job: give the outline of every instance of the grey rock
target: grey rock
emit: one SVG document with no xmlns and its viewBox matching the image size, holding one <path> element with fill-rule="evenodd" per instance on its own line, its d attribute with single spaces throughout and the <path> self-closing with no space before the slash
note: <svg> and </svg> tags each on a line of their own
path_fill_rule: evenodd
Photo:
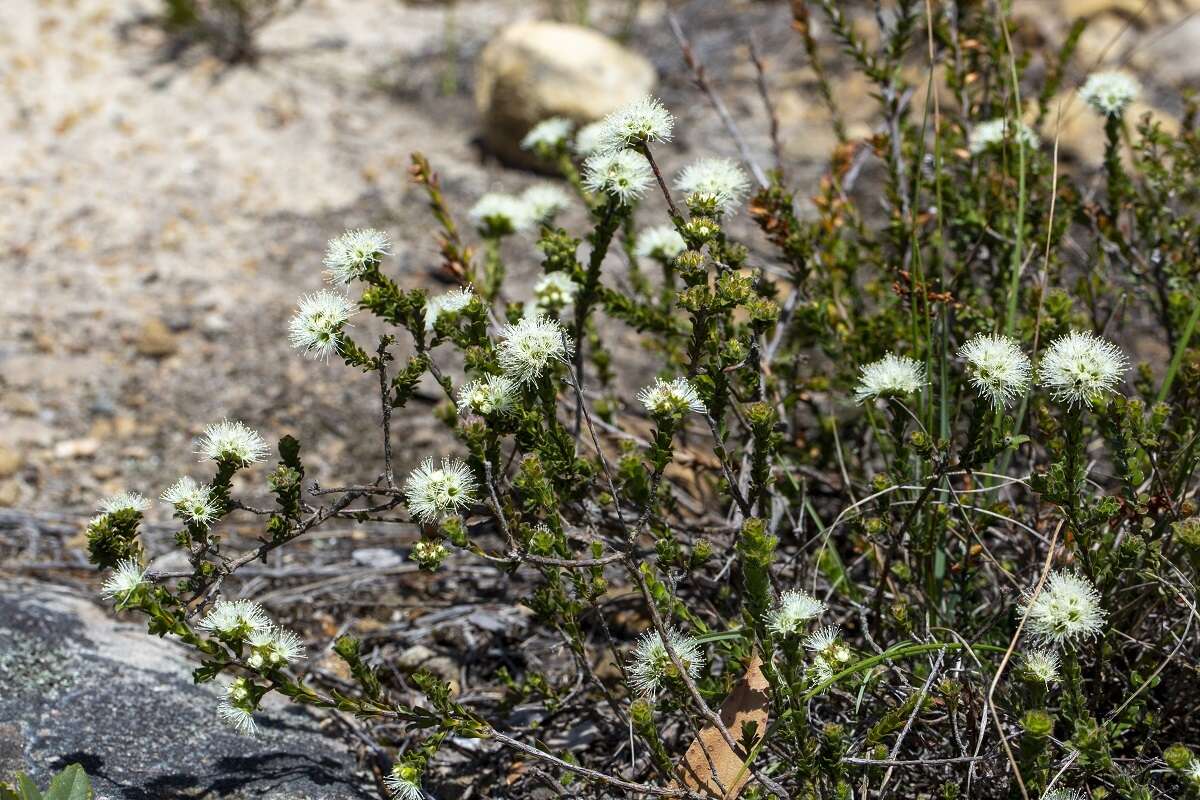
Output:
<svg viewBox="0 0 1200 800">
<path fill-rule="evenodd" d="M 223 727 L 213 714 L 221 689 L 212 683 L 196 687 L 191 680 L 192 664 L 180 646 L 147 635 L 141 625 L 109 618 L 96 604 L 63 588 L 41 583 L 8 580 L 0 588 L 0 776 L 27 770 L 44 786 L 53 772 L 78 761 L 91 777 L 97 800 L 215 800 L 219 798 L 270 800 L 345 800 L 373 797 L 355 771 L 355 758 L 342 744 L 321 734 L 315 717 L 295 705 L 275 704 L 256 715 L 260 730 L 256 737 L 245 737 Z"/>
</svg>

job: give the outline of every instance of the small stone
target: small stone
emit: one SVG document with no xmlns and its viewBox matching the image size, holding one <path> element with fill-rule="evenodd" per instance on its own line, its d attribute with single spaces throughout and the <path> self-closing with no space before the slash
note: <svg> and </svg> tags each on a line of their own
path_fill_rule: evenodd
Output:
<svg viewBox="0 0 1200 800">
<path fill-rule="evenodd" d="M 21 452 L 6 446 L 0 444 L 0 479 L 8 478 L 16 474 L 20 470 L 24 463 L 24 456 Z"/>
<path fill-rule="evenodd" d="M 0 481 L 0 507 L 13 507 L 17 505 L 21 497 L 21 484 L 15 480 Z"/>
<path fill-rule="evenodd" d="M 386 569 L 400 565 L 403 561 L 403 557 L 396 551 L 386 548 L 360 548 L 352 552 L 352 560 L 358 565 L 378 569 Z"/>
<path fill-rule="evenodd" d="M 540 166 L 535 156 L 520 149 L 520 140 L 536 123 L 553 116 L 567 117 L 580 125 L 596 120 L 652 91 L 657 78 L 652 63 L 596 31 L 583 27 L 547 21 L 529 21 L 513 24 L 499 33 L 484 49 L 476 66 L 475 99 L 481 118 L 483 140 L 487 147 L 506 162 L 524 166 Z"/>
<path fill-rule="evenodd" d="M 138 332 L 135 342 L 135 348 L 138 354 L 150 358 L 164 358 L 175 354 L 179 348 L 177 338 L 162 319 L 153 318 L 146 321 Z"/>
<path fill-rule="evenodd" d="M 415 671 L 421 667 L 421 665 L 438 655 L 433 650 L 423 645 L 418 644 L 408 648 L 399 655 L 396 662 L 397 668 L 403 671 L 410 672 Z"/>
<path fill-rule="evenodd" d="M 55 444 L 53 452 L 55 458 L 62 459 L 87 458 L 94 455 L 100 448 L 100 442 L 92 438 L 86 438 L 61 441 Z"/>
</svg>

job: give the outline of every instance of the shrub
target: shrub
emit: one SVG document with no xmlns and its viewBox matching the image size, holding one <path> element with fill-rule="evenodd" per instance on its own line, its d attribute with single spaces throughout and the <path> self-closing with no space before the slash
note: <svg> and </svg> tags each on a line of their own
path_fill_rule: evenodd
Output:
<svg viewBox="0 0 1200 800">
<path fill-rule="evenodd" d="M 332 288 L 303 298 L 289 334 L 300 352 L 369 374 L 382 406 L 382 464 L 373 482 L 306 491 L 299 442 L 284 436 L 266 483 L 275 507 L 254 508 L 235 498 L 235 479 L 266 459 L 262 437 L 234 422 L 210 426 L 196 448 L 214 467 L 206 484 L 186 477 L 166 491 L 191 568 L 179 581 L 144 570 L 137 528 L 145 503 L 135 494 L 112 498 L 88 529 L 93 561 L 113 571 L 104 593 L 198 652 L 197 680 L 229 679 L 220 717 L 248 732 L 267 692 L 330 712 L 389 764 L 376 775 L 391 797 L 414 799 L 460 769 L 489 796 L 531 796 L 536 786 L 577 784 L 585 795 L 865 797 L 868 793 L 948 797 L 1195 796 L 1200 764 L 1178 740 L 1197 735 L 1195 574 L 1200 562 L 1195 480 L 1200 452 L 1200 353 L 1196 345 L 1199 145 L 1190 111 L 1179 134 L 1125 115 L 1133 83 L 1092 79 L 1086 93 L 1108 143 L 1100 195 L 1056 167 L 1052 150 L 1024 120 L 1046 121 L 1071 48 L 1037 67 L 1010 52 L 1007 22 L 980 6 L 923 20 L 921 3 L 902 2 L 873 52 L 827 1 L 827 19 L 855 66 L 874 82 L 883 124 L 870 140 L 840 144 L 806 214 L 780 168 L 756 186 L 735 161 L 702 159 L 672 181 L 654 160 L 674 134 L 671 112 L 649 97 L 580 132 L 558 119 L 534 128 L 526 145 L 562 170 L 577 199 L 552 189 L 483 197 L 469 214 L 481 246 L 469 247 L 427 161 L 415 154 L 412 169 L 439 226 L 443 268 L 461 287 L 433 297 L 392 277 L 387 235 L 354 230 L 330 242 L 324 263 Z M 409 555 L 424 571 L 472 558 L 533 589 L 501 594 L 532 609 L 539 633 L 558 641 L 571 666 L 541 671 L 519 651 L 482 656 L 467 694 L 428 672 L 399 675 L 387 637 L 340 637 L 333 647 L 347 678 L 305 668 L 303 643 L 252 601 L 220 598 L 236 571 L 335 519 L 396 526 L 415 535 Z M 388 428 L 428 374 L 445 399 L 435 413 L 458 443 L 397 477 Z M 524 302 L 506 296 L 505 239 L 536 235 L 544 275 Z M 927 46 L 940 69 L 924 109 L 912 109 L 901 66 Z M 612 349 L 616 323 L 640 335 L 658 374 L 631 398 L 634 355 Z M 240 554 L 224 551 L 220 524 L 235 513 L 261 521 L 261 544 Z M 882 164 L 881 216 L 850 192 L 869 158 Z M 566 202 L 583 202 L 593 223 L 581 236 L 554 225 Z M 388 328 L 377 342 L 356 341 L 350 318 L 370 314 Z M 644 198 L 662 194 L 669 218 L 639 222 Z M 733 223 L 747 202 L 760 235 L 740 241 Z M 815 58 L 804 2 L 796 21 Z M 569 737 L 584 721 L 596 729 L 592 740 Z M 1145 351 L 1169 354 L 1156 366 L 1137 359 Z M 614 275 L 617 250 L 631 266 Z"/>
</svg>

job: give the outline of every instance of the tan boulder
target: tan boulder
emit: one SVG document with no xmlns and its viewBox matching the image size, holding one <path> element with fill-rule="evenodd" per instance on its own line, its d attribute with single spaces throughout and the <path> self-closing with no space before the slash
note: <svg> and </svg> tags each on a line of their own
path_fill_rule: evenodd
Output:
<svg viewBox="0 0 1200 800">
<path fill-rule="evenodd" d="M 536 166 L 534 157 L 520 149 L 521 138 L 535 123 L 552 116 L 563 116 L 581 124 L 594 121 L 653 90 L 657 78 L 651 62 L 596 31 L 578 26 L 545 21 L 519 22 L 503 30 L 484 48 L 476 67 L 475 98 L 481 120 L 483 141 L 487 148 L 507 162 L 525 166 Z"/>
</svg>

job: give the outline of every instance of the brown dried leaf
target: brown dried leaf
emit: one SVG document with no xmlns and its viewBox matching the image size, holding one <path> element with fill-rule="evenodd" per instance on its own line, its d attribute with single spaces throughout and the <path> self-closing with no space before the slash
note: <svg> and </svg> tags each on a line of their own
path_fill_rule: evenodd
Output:
<svg viewBox="0 0 1200 800">
<path fill-rule="evenodd" d="M 737 750 L 731 750 L 718 729 L 711 725 L 703 728 L 685 753 L 677 768 L 680 781 L 684 787 L 721 800 L 732 800 L 738 796 L 750 778 L 749 770 L 744 768 L 747 752 L 742 746 L 742 727 L 748 723 L 756 725 L 754 743 L 764 735 L 769 721 L 769 685 L 762 673 L 762 660 L 756 652 L 742 677 L 720 708 L 720 718 L 738 745 Z"/>
</svg>

